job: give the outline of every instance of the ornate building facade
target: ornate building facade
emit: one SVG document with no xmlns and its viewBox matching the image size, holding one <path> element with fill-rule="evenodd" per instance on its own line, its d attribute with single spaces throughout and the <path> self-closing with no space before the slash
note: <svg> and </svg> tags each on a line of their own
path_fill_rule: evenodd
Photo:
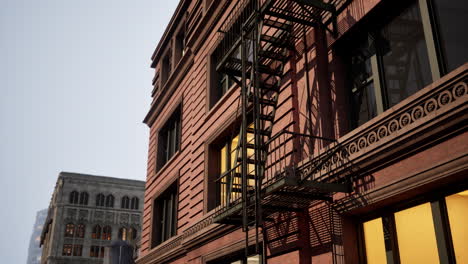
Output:
<svg viewBox="0 0 468 264">
<path fill-rule="evenodd" d="M 112 241 L 119 240 L 128 241 L 138 251 L 141 228 L 143 200 L 145 183 L 141 181 L 108 177 L 66 172 L 61 172 L 59 176 L 54 190 L 41 236 L 40 244 L 42 248 L 42 264 L 71 263 L 104 263 L 104 257 L 109 255 L 108 251 Z"/>
<path fill-rule="evenodd" d="M 155 70 L 152 93 L 153 101 L 144 121 L 151 129 L 140 258 L 136 263 L 243 264 L 250 263 L 468 263 L 466 248 L 468 213 L 468 104 L 468 38 L 466 32 L 468 6 L 465 1 L 419 0 L 402 1 L 380 0 L 241 0 L 237 1 L 181 0 L 152 57 L 152 66 Z"/>
</svg>

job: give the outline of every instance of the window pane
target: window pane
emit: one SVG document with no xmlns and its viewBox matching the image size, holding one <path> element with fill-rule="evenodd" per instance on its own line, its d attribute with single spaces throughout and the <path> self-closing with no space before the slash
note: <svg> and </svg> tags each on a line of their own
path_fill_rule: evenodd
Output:
<svg viewBox="0 0 468 264">
<path fill-rule="evenodd" d="M 467 191 L 461 192 L 457 194 L 446 197 L 446 202 L 451 234 L 456 257 L 457 263 L 468 263 L 468 224 L 468 189 Z"/>
<path fill-rule="evenodd" d="M 383 58 L 388 107 L 392 107 L 404 99 L 432 82 L 432 77 L 430 69 L 427 48 L 424 36 L 423 26 L 417 2 L 404 11 L 396 18 L 392 21 L 382 30 L 383 42 L 380 50 L 382 54 Z"/>
<path fill-rule="evenodd" d="M 368 264 L 374 264 L 387 263 L 386 258 L 386 252 L 385 247 L 383 227 L 382 222 L 382 218 L 378 218 L 364 223 L 363 225 L 364 233 L 365 245 L 367 261 Z"/>
<path fill-rule="evenodd" d="M 395 213 L 395 219 L 398 242 L 400 258 L 402 264 L 424 263 L 426 264 L 435 263 L 439 263 L 439 258 L 432 215 L 430 203 L 426 203 L 421 205 Z"/>
<path fill-rule="evenodd" d="M 468 14 L 468 6 L 466 0 L 435 0 L 435 7 L 437 15 L 439 19 L 439 30 L 441 37 L 441 42 L 445 55 L 447 63 L 447 68 L 449 72 L 462 65 L 468 60 L 468 34 L 466 34 L 466 25 L 468 25 L 467 12 Z"/>
</svg>

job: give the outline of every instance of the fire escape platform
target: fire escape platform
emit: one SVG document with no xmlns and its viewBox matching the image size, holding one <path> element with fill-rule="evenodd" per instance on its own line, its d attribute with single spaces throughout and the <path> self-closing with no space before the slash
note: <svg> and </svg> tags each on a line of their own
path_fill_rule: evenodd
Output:
<svg viewBox="0 0 468 264">
<path fill-rule="evenodd" d="M 290 177 L 283 177 L 268 185 L 262 188 L 261 197 L 261 204 L 263 216 L 265 218 L 274 213 L 284 211 L 293 212 L 301 211 L 310 206 L 315 201 L 326 201 L 333 202 L 332 194 L 339 192 L 347 193 L 351 191 L 351 187 L 345 184 L 318 182 L 309 180 L 300 182 Z M 214 222 L 218 223 L 238 225 L 242 225 L 242 201 L 239 199 L 234 201 L 229 206 L 219 209 L 214 217 Z M 253 206 L 255 197 L 252 194 L 248 196 L 248 203 Z"/>
</svg>

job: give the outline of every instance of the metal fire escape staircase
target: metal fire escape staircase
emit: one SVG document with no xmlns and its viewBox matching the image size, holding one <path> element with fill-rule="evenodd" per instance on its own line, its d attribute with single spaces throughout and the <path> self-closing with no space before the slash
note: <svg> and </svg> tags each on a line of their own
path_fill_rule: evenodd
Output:
<svg viewBox="0 0 468 264">
<path fill-rule="evenodd" d="M 235 158 L 230 170 L 217 179 L 222 198 L 214 216 L 214 222 L 241 226 L 246 235 L 246 257 L 249 253 L 249 230 L 255 229 L 256 250 L 259 254 L 260 230 L 275 212 L 292 212 L 303 211 L 315 201 L 325 201 L 332 202 L 332 194 L 339 192 L 349 192 L 351 188 L 347 181 L 340 179 L 323 179 L 316 181 L 305 178 L 301 179 L 296 176 L 294 164 L 277 169 L 279 164 L 294 155 L 294 148 L 280 156 L 271 157 L 273 153 L 289 144 L 300 136 L 322 140 L 328 139 L 295 133 L 283 130 L 272 136 L 274 124 L 277 119 L 276 110 L 282 106 L 279 102 L 284 76 L 285 66 L 293 53 L 297 39 L 302 37 L 304 26 L 315 27 L 322 27 L 336 36 L 337 28 L 336 20 L 338 15 L 346 6 L 348 1 L 332 0 L 327 2 L 319 0 L 248 0 L 239 2 L 230 19 L 222 30 L 223 36 L 215 53 L 217 64 L 217 71 L 227 75 L 241 87 L 240 108 L 242 115 L 242 123 L 240 128 L 238 144 L 235 150 Z M 334 155 L 336 151 L 332 151 L 317 163 L 317 170 Z M 264 235 L 263 244 L 268 244 Z"/>
</svg>

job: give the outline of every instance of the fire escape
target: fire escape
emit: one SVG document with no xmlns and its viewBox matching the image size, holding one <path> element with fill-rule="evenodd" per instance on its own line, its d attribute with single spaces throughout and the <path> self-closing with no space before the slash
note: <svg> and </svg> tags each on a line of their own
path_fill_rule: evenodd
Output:
<svg viewBox="0 0 468 264">
<path fill-rule="evenodd" d="M 308 28 L 317 27 L 327 31 L 333 36 L 337 36 L 337 16 L 348 4 L 348 0 L 245 0 L 239 1 L 221 31 L 222 36 L 218 46 L 214 53 L 218 73 L 226 74 L 230 79 L 241 87 L 240 101 L 238 110 L 242 117 L 240 129 L 235 132 L 239 137 L 234 153 L 235 157 L 231 168 L 217 179 L 221 200 L 214 216 L 214 222 L 241 226 L 246 235 L 245 257 L 249 254 L 249 232 L 255 231 L 256 254 L 261 252 L 259 244 L 264 244 L 263 251 L 268 242 L 265 235 L 266 225 L 277 212 L 296 212 L 305 210 L 318 201 L 332 203 L 334 194 L 351 192 L 350 176 L 310 178 L 313 172 L 298 174 L 300 158 L 296 150 L 301 147 L 301 140 L 316 140 L 331 143 L 335 140 L 275 128 L 276 121 L 282 118 L 276 112 L 281 106 L 279 99 L 283 91 L 284 75 L 287 64 L 295 50 L 295 43 L 302 39 Z M 344 151 L 336 146 L 315 162 L 315 170 L 320 170 L 337 152 Z M 260 229 L 263 233 L 263 242 L 260 242 Z M 263 256 L 264 264 L 269 256 Z"/>
</svg>

